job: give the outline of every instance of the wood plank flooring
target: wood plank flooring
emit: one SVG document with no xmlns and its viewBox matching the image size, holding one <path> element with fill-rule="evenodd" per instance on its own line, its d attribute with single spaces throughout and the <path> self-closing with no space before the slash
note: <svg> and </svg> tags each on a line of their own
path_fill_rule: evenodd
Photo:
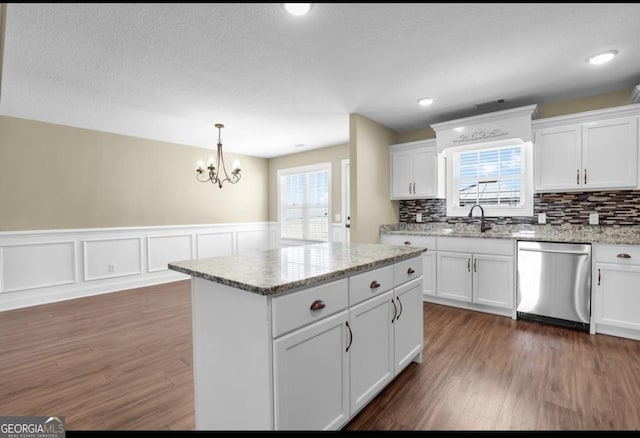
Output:
<svg viewBox="0 0 640 438">
<path fill-rule="evenodd" d="M 640 342 L 604 335 L 591 335 L 573 330 L 450 307 L 424 303 L 424 363 L 410 365 L 343 429 L 349 430 L 640 430 Z M 194 416 L 190 292 L 189 281 L 177 282 L 10 311 L 0 312 L 0 415 L 60 415 L 66 417 L 67 430 L 194 430 Z"/>
</svg>

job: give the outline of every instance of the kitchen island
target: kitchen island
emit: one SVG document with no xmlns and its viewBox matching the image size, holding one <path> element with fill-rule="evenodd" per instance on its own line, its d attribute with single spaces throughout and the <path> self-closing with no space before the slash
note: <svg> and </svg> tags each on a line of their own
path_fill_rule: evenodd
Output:
<svg viewBox="0 0 640 438">
<path fill-rule="evenodd" d="M 169 263 L 169 269 L 191 275 L 196 419 L 197 430 L 321 430 L 340 429 L 398 374 L 412 362 L 420 362 L 422 358 L 422 248 L 369 244 L 326 243 L 277 249 L 231 256 L 191 260 Z"/>
</svg>

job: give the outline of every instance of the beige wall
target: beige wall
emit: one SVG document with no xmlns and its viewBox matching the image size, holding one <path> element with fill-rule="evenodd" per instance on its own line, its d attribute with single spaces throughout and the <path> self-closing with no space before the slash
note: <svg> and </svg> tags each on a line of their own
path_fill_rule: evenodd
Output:
<svg viewBox="0 0 640 438">
<path fill-rule="evenodd" d="M 331 175 L 332 179 L 331 184 L 332 189 L 331 194 L 331 222 L 335 222 L 335 214 L 342 214 L 342 169 L 341 162 L 345 159 L 349 159 L 349 144 L 340 145 L 307 151 L 270 159 L 269 162 L 269 220 L 275 222 L 278 220 L 277 177 L 278 170 L 306 166 L 314 164 L 327 163 L 331 162 Z"/>
<path fill-rule="evenodd" d="M 417 130 L 404 132 L 398 134 L 398 143 L 403 143 L 421 140 L 430 139 L 436 139 L 436 134 L 434 129 L 430 127 L 426 127 Z"/>
<path fill-rule="evenodd" d="M 213 155 L 213 150 L 137 138 L 4 116 L 0 116 L 0 231 L 110 227 L 201 224 L 266 221 L 268 217 L 268 160 L 225 153 L 225 160 L 230 163 L 237 157 L 241 162 L 243 177 L 236 185 L 225 184 L 222 189 L 209 183 L 196 182 L 195 169 L 196 163 Z"/>
<path fill-rule="evenodd" d="M 379 225 L 384 224 L 397 223 L 399 219 L 398 214 L 398 201 L 390 201 L 390 166 L 388 145 L 398 142 L 398 136 L 396 132 L 358 114 L 350 114 L 350 164 L 351 176 L 350 180 L 351 194 L 350 198 L 351 230 L 351 241 L 358 243 L 379 243 Z"/>
<path fill-rule="evenodd" d="M 608 93 L 591 96 L 583 98 L 556 102 L 552 102 L 538 105 L 538 119 L 546 118 L 582 112 L 607 108 L 628 105 L 633 88 L 629 88 Z"/>
</svg>

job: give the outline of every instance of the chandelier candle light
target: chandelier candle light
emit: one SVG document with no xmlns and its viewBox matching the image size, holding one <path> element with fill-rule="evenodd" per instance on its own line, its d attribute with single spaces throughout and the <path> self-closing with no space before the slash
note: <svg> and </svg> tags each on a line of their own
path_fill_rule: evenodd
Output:
<svg viewBox="0 0 640 438">
<path fill-rule="evenodd" d="M 209 158 L 207 169 L 208 171 L 208 178 L 205 172 L 204 165 L 202 161 L 199 162 L 196 170 L 198 182 L 210 182 L 213 184 L 218 184 L 219 188 L 222 188 L 223 183 L 227 181 L 233 184 L 237 183 L 241 177 L 240 161 L 235 160 L 232 165 L 231 177 L 228 175 L 224 164 L 224 158 L 222 154 L 221 129 L 225 125 L 218 123 L 214 125 L 219 131 L 219 136 L 217 146 L 217 155 L 215 165 L 213 157 Z M 224 173 L 224 178 L 221 178 L 220 170 Z"/>
</svg>

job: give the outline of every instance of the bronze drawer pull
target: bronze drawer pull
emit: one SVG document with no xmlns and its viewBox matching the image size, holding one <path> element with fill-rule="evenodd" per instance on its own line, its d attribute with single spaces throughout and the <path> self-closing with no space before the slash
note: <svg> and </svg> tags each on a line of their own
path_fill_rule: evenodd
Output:
<svg viewBox="0 0 640 438">
<path fill-rule="evenodd" d="M 325 308 L 326 305 L 325 305 L 324 301 L 320 300 L 316 300 L 311 304 L 310 309 L 311 310 L 315 311 L 316 310 L 320 310 L 324 308 Z"/>
<path fill-rule="evenodd" d="M 404 245 L 411 245 L 411 241 L 406 241 L 405 240 Z"/>
<path fill-rule="evenodd" d="M 632 257 L 628 254 L 624 253 L 617 254 L 617 258 L 629 259 Z"/>
<path fill-rule="evenodd" d="M 371 282 L 370 287 L 371 289 L 375 289 L 380 287 L 382 285 L 375 280 Z"/>
<path fill-rule="evenodd" d="M 410 267 L 407 272 L 410 275 L 415 273 L 415 270 L 411 267 Z"/>
</svg>

